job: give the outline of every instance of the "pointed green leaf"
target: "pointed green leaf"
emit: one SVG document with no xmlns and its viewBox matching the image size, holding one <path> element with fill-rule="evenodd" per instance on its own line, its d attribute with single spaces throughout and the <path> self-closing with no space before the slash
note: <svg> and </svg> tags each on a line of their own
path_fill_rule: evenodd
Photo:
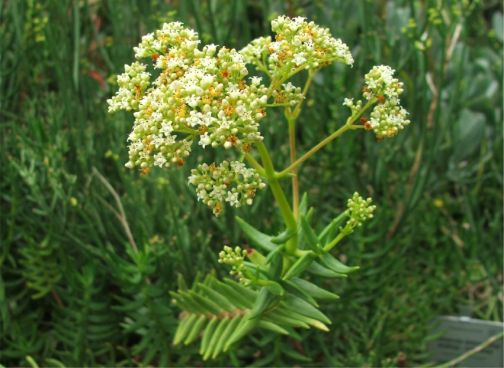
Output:
<svg viewBox="0 0 504 368">
<path fill-rule="evenodd" d="M 328 291 L 310 282 L 299 278 L 295 278 L 290 281 L 293 283 L 305 292 L 311 296 L 316 299 L 328 299 L 332 300 L 339 299 L 338 295 Z"/>
<path fill-rule="evenodd" d="M 236 220 L 238 224 L 242 230 L 254 246 L 259 247 L 265 250 L 269 251 L 273 251 L 277 246 L 271 241 L 271 236 L 263 233 L 256 229 L 239 217 L 237 215 Z"/>
<path fill-rule="evenodd" d="M 230 335 L 234 332 L 236 328 L 244 317 L 242 316 L 234 316 L 226 328 L 214 349 L 212 356 L 212 359 L 215 359 L 219 353 L 220 354 L 223 350 L 224 346 Z"/>
<path fill-rule="evenodd" d="M 278 246 L 271 252 L 270 252 L 266 258 L 266 262 L 269 263 L 270 263 L 273 258 L 278 256 L 279 255 L 280 255 L 284 248 L 284 246 L 283 244 Z"/>
<path fill-rule="evenodd" d="M 310 207 L 304 216 L 305 216 L 309 224 L 311 222 L 314 212 L 314 208 L 312 207 Z"/>
<path fill-rule="evenodd" d="M 215 332 L 216 326 L 219 320 L 217 317 L 213 317 L 208 324 L 205 329 L 199 351 L 200 355 L 202 355 L 207 351 L 209 343 L 213 333 Z"/>
<path fill-rule="evenodd" d="M 182 320 L 179 324 L 178 328 L 175 335 L 173 344 L 178 345 L 188 334 L 193 324 L 196 320 L 198 315 L 194 314 L 190 314 L 189 316 L 183 319 Z"/>
<path fill-rule="evenodd" d="M 270 265 L 268 272 L 269 275 L 271 279 L 276 279 L 280 278 L 282 272 L 284 260 L 281 251 L 283 249 L 284 245 L 279 245 L 275 251 L 271 252 L 267 259 L 267 261 Z"/>
<path fill-rule="evenodd" d="M 198 307 L 184 300 L 184 298 L 176 292 L 170 291 L 171 296 L 174 300 L 176 305 L 181 309 L 189 312 L 196 313 L 200 311 Z"/>
<path fill-rule="evenodd" d="M 252 309 L 250 312 L 249 317 L 250 319 L 254 319 L 263 313 L 273 300 L 274 299 L 274 295 L 273 295 L 269 292 L 267 288 L 263 287 L 260 292 Z"/>
<path fill-rule="evenodd" d="M 321 277 L 330 278 L 347 277 L 347 275 L 345 274 L 337 273 L 330 269 L 321 265 L 317 262 L 313 261 L 307 269 L 308 272 Z"/>
<path fill-rule="evenodd" d="M 306 292 L 291 280 L 287 281 L 283 281 L 282 284 L 286 290 L 288 292 L 305 300 L 311 304 L 317 307 L 318 307 L 318 303 L 316 301 L 310 294 Z"/>
<path fill-rule="evenodd" d="M 275 323 L 264 320 L 261 320 L 258 325 L 258 327 L 272 331 L 279 334 L 289 335 L 289 333 L 287 330 Z"/>
<path fill-rule="evenodd" d="M 177 278 L 178 290 L 180 290 L 184 291 L 188 289 L 187 285 L 183 276 L 181 273 L 177 273 Z"/>
<path fill-rule="evenodd" d="M 206 275 L 203 281 L 204 282 L 199 282 L 198 284 L 194 283 L 193 286 L 196 286 L 200 284 L 208 285 L 211 284 L 216 277 L 215 278 L 214 270 L 211 270 L 213 271 Z M 194 290 L 194 287 L 193 288 Z"/>
<path fill-rule="evenodd" d="M 217 305 L 217 304 L 210 300 L 201 296 L 193 290 L 191 290 L 187 293 L 181 292 L 180 294 L 184 296 L 187 294 L 188 297 L 192 298 L 192 300 L 200 306 L 204 311 L 216 314 L 220 313 L 223 309 Z"/>
<path fill-rule="evenodd" d="M 319 320 L 330 325 L 331 323 L 330 319 L 318 309 L 309 303 L 302 299 L 298 297 L 292 295 L 288 295 L 285 300 L 285 304 L 289 310 L 294 311 L 297 313 L 301 314 L 314 319 Z"/>
<path fill-rule="evenodd" d="M 264 266 L 266 263 L 266 257 L 260 253 L 260 252 L 255 249 L 250 249 L 247 253 L 247 257 L 249 258 L 252 263 L 258 266 Z"/>
<path fill-rule="evenodd" d="M 318 254 L 321 250 L 318 244 L 318 240 L 317 236 L 315 232 L 309 223 L 306 217 L 307 216 L 301 216 L 300 221 L 302 232 L 303 237 L 306 241 L 306 243 L 310 248 L 312 250 Z"/>
<path fill-rule="evenodd" d="M 228 318 L 221 319 L 215 329 L 215 331 L 212 335 L 209 343 L 206 350 L 203 354 L 203 360 L 206 361 L 212 354 L 216 346 L 221 338 L 223 333 L 230 321 L 229 317 Z"/>
<path fill-rule="evenodd" d="M 312 320 L 307 322 L 309 325 L 318 329 L 325 332 L 329 332 L 330 330 L 324 323 L 318 320 L 312 319 L 310 319 Z"/>
<path fill-rule="evenodd" d="M 240 308 L 251 308 L 253 304 L 253 300 L 248 300 L 243 294 L 239 293 L 234 289 L 228 285 L 220 281 L 215 281 L 213 287 L 217 290 L 231 302 Z"/>
<path fill-rule="evenodd" d="M 184 345 L 187 345 L 191 343 L 197 338 L 199 334 L 202 330 L 207 320 L 205 315 L 200 315 L 191 328 L 190 332 L 188 333 L 186 338 L 184 341 Z"/>
<path fill-rule="evenodd" d="M 214 290 L 210 287 L 206 285 L 202 284 L 199 284 L 199 287 L 205 292 L 206 296 L 214 302 L 220 307 L 225 310 L 230 311 L 236 309 L 236 306 L 229 302 L 229 300 L 225 297 Z"/>
<path fill-rule="evenodd" d="M 300 215 L 305 215 L 308 209 L 308 197 L 306 191 L 302 196 L 299 206 L 299 211 Z"/>
<path fill-rule="evenodd" d="M 322 321 L 307 316 L 296 312 L 291 309 L 287 310 L 284 308 L 278 308 L 279 312 L 283 314 L 282 316 L 287 316 L 292 319 L 298 321 L 299 323 L 303 323 L 308 326 L 308 328 L 311 326 L 326 332 L 330 330 L 328 328 Z"/>
<path fill-rule="evenodd" d="M 281 296 L 284 295 L 285 292 L 282 286 L 276 282 L 268 280 L 264 280 L 262 284 L 269 292 L 275 295 Z"/>
<path fill-rule="evenodd" d="M 296 229 L 287 229 L 278 235 L 272 238 L 271 239 L 272 242 L 279 245 L 286 243 L 289 240 L 294 236 L 296 235 L 297 231 Z"/>
<path fill-rule="evenodd" d="M 245 314 L 236 328 L 227 341 L 225 342 L 223 352 L 228 351 L 229 347 L 238 341 L 242 338 L 254 328 L 257 324 L 258 320 L 254 318 L 253 320 L 249 318 L 250 312 Z"/>
<path fill-rule="evenodd" d="M 301 315 L 297 316 L 284 308 L 276 308 L 271 314 L 263 319 L 272 322 L 279 323 L 287 325 L 294 327 L 300 327 L 304 328 L 309 329 L 309 326 L 307 322 L 305 322 L 306 318 Z"/>
<path fill-rule="evenodd" d="M 251 289 L 246 287 L 241 284 L 230 279 L 225 278 L 224 281 L 227 284 L 239 293 L 241 294 L 249 300 L 255 300 L 257 296 L 257 293 Z"/>
<path fill-rule="evenodd" d="M 320 243 L 324 245 L 326 245 L 324 244 L 330 240 L 328 239 L 332 239 L 336 236 L 336 232 L 347 216 L 347 211 L 345 211 L 342 213 L 330 222 L 323 230 L 319 235 L 318 238 Z"/>
<path fill-rule="evenodd" d="M 313 261 L 315 257 L 315 255 L 314 254 L 310 252 L 305 254 L 299 258 L 297 260 L 288 270 L 284 276 L 283 275 L 283 280 L 287 280 L 297 276 L 307 269 Z"/>
<path fill-rule="evenodd" d="M 338 273 L 345 274 L 358 270 L 360 268 L 359 266 L 351 267 L 345 265 L 330 254 L 329 253 L 325 253 L 319 257 L 324 265 L 325 266 L 333 271 Z"/>
</svg>

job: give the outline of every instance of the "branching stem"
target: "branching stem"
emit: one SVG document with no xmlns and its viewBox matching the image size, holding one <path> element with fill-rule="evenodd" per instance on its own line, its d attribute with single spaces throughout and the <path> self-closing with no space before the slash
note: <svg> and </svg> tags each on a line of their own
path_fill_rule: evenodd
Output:
<svg viewBox="0 0 504 368">
<path fill-rule="evenodd" d="M 251 154 L 247 153 L 245 153 L 244 156 L 245 158 L 248 162 L 261 176 L 266 177 L 265 171 L 264 169 Z"/>
<path fill-rule="evenodd" d="M 286 176 L 290 173 L 292 173 L 305 161 L 311 157 L 317 152 L 335 139 L 337 138 L 347 131 L 350 130 L 360 129 L 362 126 L 354 126 L 353 124 L 375 101 L 374 99 L 367 102 L 368 103 L 357 112 L 349 117 L 344 125 L 321 141 L 302 156 L 292 163 L 285 169 L 278 174 L 278 177 L 282 177 Z"/>
</svg>

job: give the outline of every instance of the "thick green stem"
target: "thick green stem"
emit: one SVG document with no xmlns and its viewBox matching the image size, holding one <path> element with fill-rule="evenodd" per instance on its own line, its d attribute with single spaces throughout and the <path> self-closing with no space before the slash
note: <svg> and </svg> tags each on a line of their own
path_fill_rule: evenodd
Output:
<svg viewBox="0 0 504 368">
<path fill-rule="evenodd" d="M 292 198 L 293 214 L 296 221 L 299 217 L 299 182 L 297 172 L 297 170 L 293 170 L 292 173 L 293 174 L 292 179 Z M 289 139 L 290 153 L 290 157 L 291 163 L 295 162 L 296 158 L 296 128 L 294 119 L 288 119 Z"/>
<path fill-rule="evenodd" d="M 264 166 L 265 175 L 274 197 L 277 203 L 286 226 L 290 230 L 296 230 L 297 226 L 293 213 L 286 197 L 277 179 L 271 158 L 264 143 L 257 143 L 257 148 Z M 290 253 L 294 253 L 297 248 L 297 236 L 293 236 L 286 244 L 286 250 Z"/>
<path fill-rule="evenodd" d="M 289 135 L 290 157 L 291 164 L 296 161 L 296 122 L 301 110 L 303 103 L 316 72 L 316 70 L 309 69 L 308 76 L 302 92 L 302 98 L 292 111 L 287 107 L 285 115 L 287 119 Z M 299 180 L 296 168 L 292 172 L 293 175 L 291 179 L 292 183 L 292 202 L 294 218 L 298 221 L 299 215 Z"/>
</svg>

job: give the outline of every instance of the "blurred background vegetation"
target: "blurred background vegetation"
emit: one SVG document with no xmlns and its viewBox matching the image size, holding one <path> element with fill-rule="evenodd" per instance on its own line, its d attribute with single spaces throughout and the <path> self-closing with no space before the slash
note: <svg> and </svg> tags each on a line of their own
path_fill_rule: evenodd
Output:
<svg viewBox="0 0 504 368">
<path fill-rule="evenodd" d="M 171 345 L 178 312 L 167 293 L 176 287 L 177 272 L 191 282 L 198 271 L 223 273 L 216 261 L 216 252 L 225 243 L 243 244 L 244 239 L 232 221 L 236 213 L 262 228 L 279 229 L 269 193 L 262 193 L 250 211 L 231 211 L 216 220 L 185 184 L 189 165 L 177 171 L 156 170 L 145 177 L 124 168 L 127 155 L 126 138 L 133 121 L 129 114 L 107 115 L 106 99 L 117 89 L 114 76 L 133 60 L 132 48 L 143 34 L 157 29 L 165 21 L 180 20 L 197 30 L 204 41 L 239 48 L 257 36 L 270 33 L 269 21 L 278 14 L 305 16 L 328 28 L 350 46 L 356 62 L 353 68 L 331 65 L 318 76 L 300 121 L 300 148 L 307 149 L 340 124 L 347 113 L 341 104 L 344 97 L 358 95 L 364 74 L 374 64 L 388 64 L 398 70 L 406 88 L 404 106 L 410 111 L 412 124 L 396 138 L 377 143 L 371 134 L 349 135 L 324 149 L 302 169 L 301 187 L 317 210 L 316 226 L 321 227 L 345 206 L 345 200 L 354 190 L 372 196 L 379 207 L 375 219 L 338 248 L 339 257 L 362 269 L 344 281 L 325 286 L 341 295 L 340 301 L 322 307 L 333 321 L 332 332 L 302 331 L 302 342 L 265 334 L 255 333 L 234 353 L 221 358 L 212 365 L 411 366 L 430 362 L 425 345 L 431 340 L 430 323 L 437 315 L 456 314 L 463 307 L 480 319 L 502 321 L 502 222 L 502 134 L 502 64 L 503 18 L 500 1 L 398 0 L 239 1 L 69 0 L 4 0 L 0 6 L 0 114 L 1 158 L 0 206 L 1 230 L 0 261 L 0 363 L 5 365 L 130 366 L 202 365 L 195 347 L 175 348 Z M 286 123 L 272 113 L 263 125 L 269 143 L 278 147 L 274 159 L 279 166 L 287 161 Z"/>
</svg>

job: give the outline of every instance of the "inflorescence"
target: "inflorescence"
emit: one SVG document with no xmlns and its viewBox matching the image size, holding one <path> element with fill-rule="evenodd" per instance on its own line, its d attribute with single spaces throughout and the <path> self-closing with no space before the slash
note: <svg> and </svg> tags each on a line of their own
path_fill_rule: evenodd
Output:
<svg viewBox="0 0 504 368">
<path fill-rule="evenodd" d="M 365 199 L 360 196 L 359 193 L 355 192 L 352 197 L 348 199 L 347 204 L 347 214 L 349 217 L 349 219 L 342 230 L 343 233 L 348 234 L 352 232 L 356 228 L 361 227 L 364 222 L 372 218 L 373 218 L 373 213 L 377 206 L 372 205 L 372 199 L 370 198 Z"/>
<path fill-rule="evenodd" d="M 374 131 L 378 139 L 394 136 L 407 125 L 411 123 L 408 118 L 408 112 L 401 106 L 399 97 L 403 90 L 403 84 L 398 79 L 393 77 L 395 71 L 389 66 L 379 65 L 381 66 L 374 66 L 365 76 L 365 85 L 363 89 L 363 95 L 368 101 L 377 102 L 372 111 L 369 120 L 365 119 L 364 124 L 365 128 Z M 343 104 L 351 109 L 353 115 L 362 108 L 362 101 L 355 102 L 351 99 L 346 98 Z"/>
<path fill-rule="evenodd" d="M 153 64 L 153 73 L 146 72 L 148 66 L 138 61 L 125 68 L 125 73 L 118 78 L 119 90 L 116 96 L 109 100 L 109 110 L 113 111 L 121 109 L 134 110 L 135 121 L 133 129 L 129 137 L 129 161 L 126 166 L 145 168 L 152 166 L 168 167 L 174 164 L 182 165 L 186 156 L 190 153 L 193 140 L 197 138 L 202 147 L 208 146 L 230 148 L 261 141 L 262 137 L 259 131 L 259 122 L 265 115 L 265 106 L 267 102 L 267 88 L 262 85 L 260 78 L 244 79 L 248 74 L 244 58 L 236 50 L 223 47 L 219 49 L 214 45 L 206 45 L 201 51 L 197 47 L 200 42 L 197 33 L 184 27 L 178 22 L 165 24 L 161 30 L 144 36 L 139 46 L 135 48 L 135 57 L 139 60 L 150 57 Z M 157 77 L 150 82 L 150 75 L 157 72 Z"/>
<path fill-rule="evenodd" d="M 192 170 L 189 179 L 190 184 L 195 186 L 198 198 L 212 209 L 214 214 L 218 216 L 222 210 L 224 201 L 235 207 L 239 207 L 243 205 L 251 205 L 255 196 L 257 190 L 265 188 L 266 184 L 262 181 L 260 176 L 254 169 L 246 167 L 242 162 L 234 161 L 223 161 L 220 165 L 210 164 L 201 164 L 197 168 Z"/>
<path fill-rule="evenodd" d="M 124 110 L 133 112 L 135 120 L 129 138 L 129 159 L 125 166 L 140 168 L 143 173 L 148 173 L 152 165 L 163 168 L 183 165 L 190 154 L 195 140 L 201 147 L 235 149 L 240 152 L 248 152 L 253 145 L 263 139 L 258 125 L 265 116 L 267 107 L 282 106 L 289 108 L 299 106 L 306 92 L 286 80 L 302 70 L 313 72 L 334 61 L 349 65 L 354 63 L 348 46 L 339 39 L 333 37 L 328 29 L 307 21 L 301 17 L 291 18 L 280 16 L 271 22 L 275 37 L 262 37 L 254 40 L 240 51 L 210 44 L 198 49 L 200 42 L 197 32 L 185 27 L 179 22 L 165 23 L 161 29 L 144 36 L 138 46 L 134 48 L 136 61 L 126 66 L 124 73 L 118 76 L 119 91 L 109 101 L 109 111 Z M 219 215 L 225 202 L 235 207 L 251 204 L 257 190 L 266 187 L 256 171 L 237 161 L 225 161 L 220 164 L 202 164 L 192 171 L 189 182 L 195 186 L 199 199 L 212 208 L 214 214 Z M 399 95 L 403 92 L 403 86 L 389 66 L 374 66 L 365 77 L 363 95 L 369 104 L 375 104 L 369 118 L 363 121 L 365 128 L 374 131 L 378 138 L 391 137 L 409 123 L 406 111 L 400 105 Z M 353 116 L 359 116 L 364 108 L 362 100 L 345 99 L 344 105 L 350 107 Z M 252 64 L 271 80 L 267 88 L 259 76 L 248 77 L 247 63 Z"/>
<path fill-rule="evenodd" d="M 305 18 L 301 17 L 290 18 L 285 16 L 280 16 L 272 21 L 272 30 L 275 34 L 275 41 L 268 37 L 261 37 L 253 41 L 240 51 L 247 61 L 255 65 L 261 70 L 268 72 L 274 78 L 279 75 L 284 80 L 299 71 L 305 69 L 316 69 L 335 61 L 349 65 L 353 65 L 353 58 L 347 45 L 339 39 L 335 39 L 327 28 L 321 27 L 312 22 L 306 22 Z"/>
<path fill-rule="evenodd" d="M 244 272 L 245 269 L 244 260 L 247 254 L 247 251 L 237 246 L 233 249 L 232 247 L 228 246 L 224 246 L 222 251 L 219 254 L 219 258 L 218 262 L 224 264 L 232 266 L 230 273 L 230 275 L 237 277 L 242 284 L 247 285 L 250 283 L 250 280 L 245 277 Z"/>
</svg>

